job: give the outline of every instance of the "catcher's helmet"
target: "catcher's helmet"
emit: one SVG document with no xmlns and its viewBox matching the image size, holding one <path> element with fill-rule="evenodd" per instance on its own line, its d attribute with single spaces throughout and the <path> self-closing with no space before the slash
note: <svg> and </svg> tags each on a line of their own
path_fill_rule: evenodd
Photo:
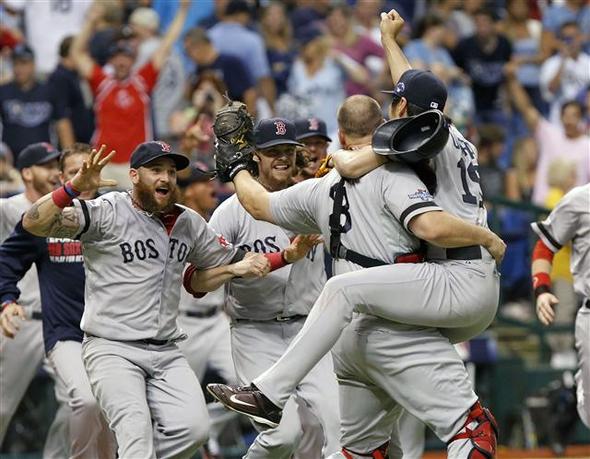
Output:
<svg viewBox="0 0 590 459">
<path fill-rule="evenodd" d="M 386 156 L 393 160 L 399 160 L 409 163 L 414 163 L 433 158 L 442 150 L 448 141 L 449 133 L 449 126 L 442 113 L 438 110 L 429 110 L 415 116 L 387 121 L 378 127 L 373 134 L 372 145 L 375 153 Z"/>
</svg>

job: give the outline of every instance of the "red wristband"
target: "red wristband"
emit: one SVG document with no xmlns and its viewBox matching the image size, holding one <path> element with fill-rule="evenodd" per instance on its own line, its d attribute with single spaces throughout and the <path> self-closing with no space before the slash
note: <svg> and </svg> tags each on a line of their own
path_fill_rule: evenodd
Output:
<svg viewBox="0 0 590 459">
<path fill-rule="evenodd" d="M 52 192 L 52 200 L 56 206 L 62 209 L 69 206 L 73 202 L 73 197 L 69 195 L 64 186 L 63 186 L 58 189 Z"/>
<path fill-rule="evenodd" d="M 536 297 L 543 293 L 551 293 L 551 279 L 549 274 L 544 272 L 540 272 L 533 275 L 533 288 L 535 296 Z"/>
<path fill-rule="evenodd" d="M 205 296 L 207 292 L 197 292 L 192 289 L 191 284 L 192 276 L 197 269 L 196 265 L 190 264 L 185 270 L 183 276 L 183 286 L 187 292 L 191 294 L 194 298 L 201 298 Z"/>
<path fill-rule="evenodd" d="M 284 257 L 284 251 L 279 252 L 264 254 L 270 264 L 270 272 L 281 268 L 289 264 Z"/>
</svg>

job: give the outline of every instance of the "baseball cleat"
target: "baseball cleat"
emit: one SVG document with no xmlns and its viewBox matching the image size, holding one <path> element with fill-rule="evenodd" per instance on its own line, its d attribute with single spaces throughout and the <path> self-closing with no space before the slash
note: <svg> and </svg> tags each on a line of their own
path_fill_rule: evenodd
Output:
<svg viewBox="0 0 590 459">
<path fill-rule="evenodd" d="M 228 409 L 248 416 L 256 422 L 273 428 L 277 427 L 280 422 L 282 415 L 282 410 L 271 402 L 263 393 L 254 386 L 240 386 L 220 384 L 208 384 L 207 387 L 208 392 Z"/>
</svg>

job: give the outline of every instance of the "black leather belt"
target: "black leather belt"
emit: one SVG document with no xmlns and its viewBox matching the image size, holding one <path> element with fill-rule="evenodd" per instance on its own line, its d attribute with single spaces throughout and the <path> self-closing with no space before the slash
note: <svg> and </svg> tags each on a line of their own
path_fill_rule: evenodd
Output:
<svg viewBox="0 0 590 459">
<path fill-rule="evenodd" d="M 151 345 L 165 345 L 170 343 L 170 340 L 163 340 L 149 339 L 146 339 L 142 340 L 138 340 L 137 342 L 144 344 Z"/>
<path fill-rule="evenodd" d="M 35 311 L 31 313 L 31 319 L 36 320 L 42 320 L 43 316 L 41 312 Z"/>
<path fill-rule="evenodd" d="M 197 310 L 193 310 L 183 311 L 183 314 L 189 317 L 194 318 L 207 318 L 211 317 L 215 315 L 219 312 L 219 308 L 217 307 L 213 307 L 206 310 L 201 311 Z"/>
<path fill-rule="evenodd" d="M 465 247 L 461 247 L 457 248 L 446 249 L 446 258 L 449 260 L 475 260 L 482 259 L 482 252 L 480 246 L 469 246 Z"/>
</svg>

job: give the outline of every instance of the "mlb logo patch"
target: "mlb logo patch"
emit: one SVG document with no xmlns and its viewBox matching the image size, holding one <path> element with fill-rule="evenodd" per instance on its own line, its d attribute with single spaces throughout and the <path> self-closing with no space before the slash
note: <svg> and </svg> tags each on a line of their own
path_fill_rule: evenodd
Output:
<svg viewBox="0 0 590 459">
<path fill-rule="evenodd" d="M 418 199 L 422 201 L 429 201 L 433 200 L 433 198 L 431 194 L 425 189 L 419 189 L 414 192 L 415 193 L 408 194 L 408 198 L 414 200 Z"/>
<path fill-rule="evenodd" d="M 167 153 L 170 152 L 171 152 L 171 146 L 165 142 L 161 141 L 155 141 L 155 143 L 159 145 L 161 147 L 162 151 Z"/>
<path fill-rule="evenodd" d="M 433 101 L 433 102 L 430 103 L 430 108 L 434 109 L 438 109 L 439 104 L 438 103 Z"/>
</svg>

